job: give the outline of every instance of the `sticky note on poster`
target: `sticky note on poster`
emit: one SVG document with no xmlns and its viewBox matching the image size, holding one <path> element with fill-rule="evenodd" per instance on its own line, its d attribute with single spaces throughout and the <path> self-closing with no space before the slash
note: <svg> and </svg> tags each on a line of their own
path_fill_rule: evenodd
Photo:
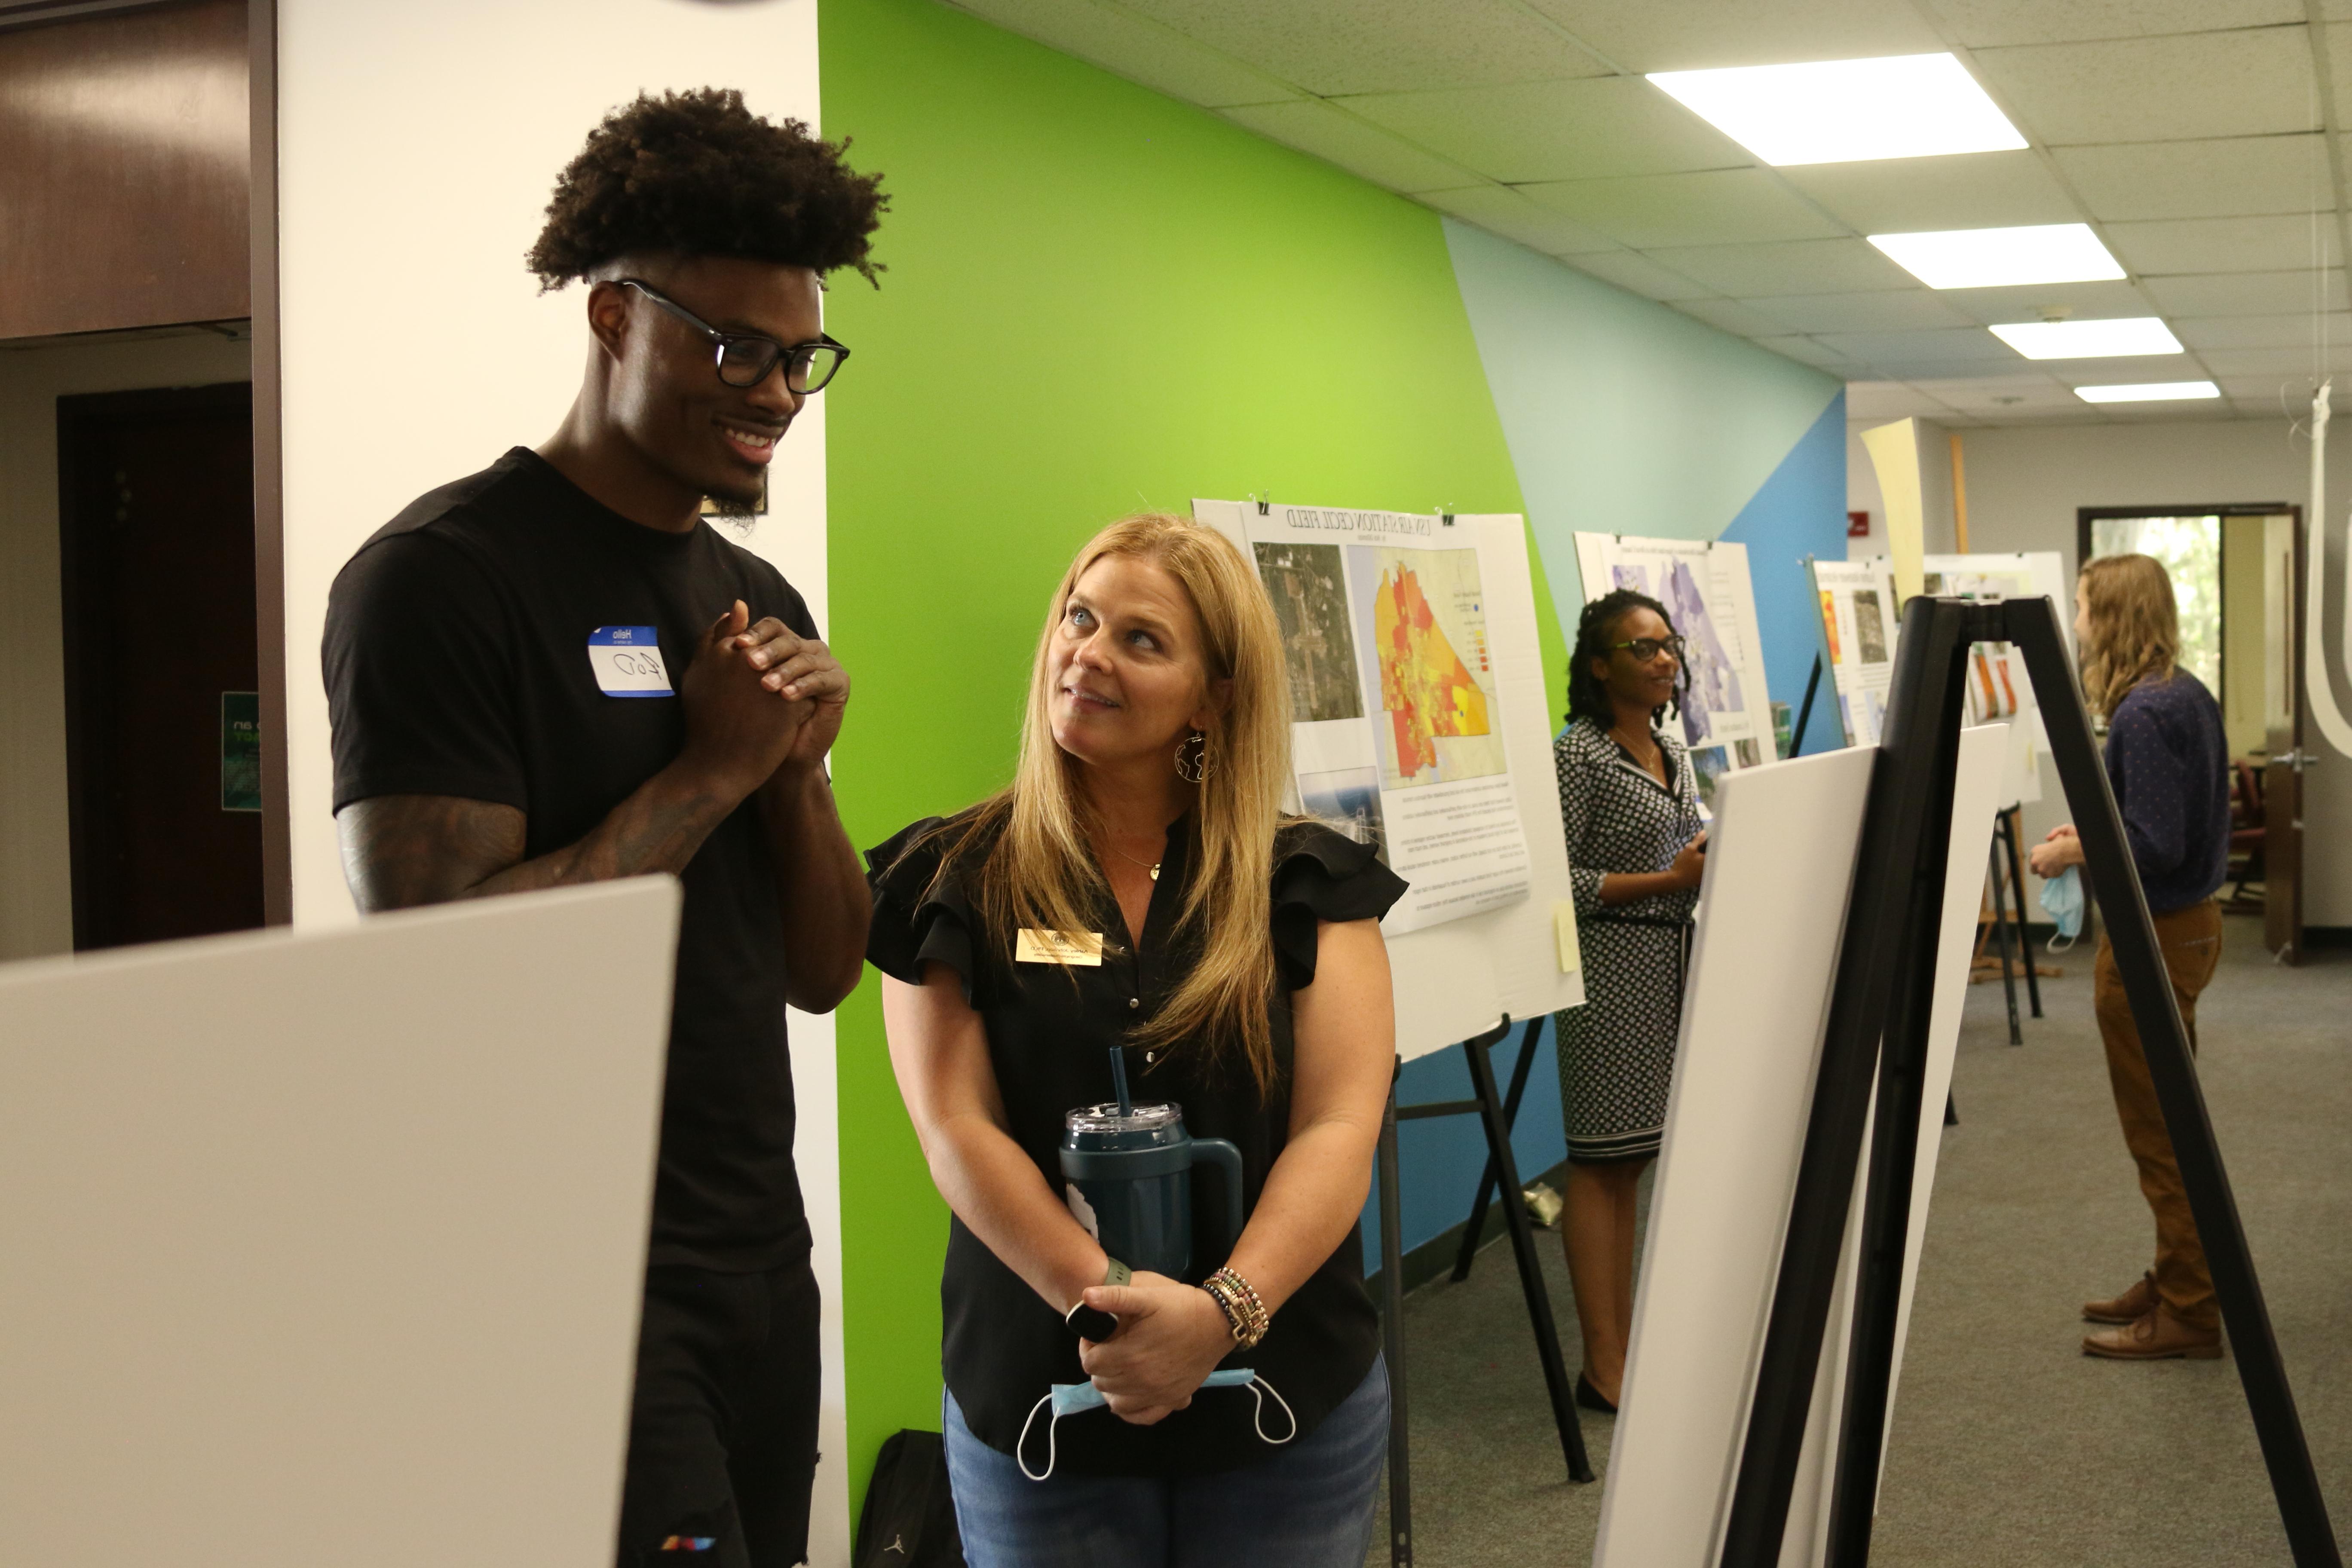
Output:
<svg viewBox="0 0 2352 1568">
<path fill-rule="evenodd" d="M 1559 969 L 1561 973 L 1573 974 L 1580 972 L 1580 949 L 1574 905 L 1571 900 L 1554 900 L 1553 920 Z"/>
</svg>

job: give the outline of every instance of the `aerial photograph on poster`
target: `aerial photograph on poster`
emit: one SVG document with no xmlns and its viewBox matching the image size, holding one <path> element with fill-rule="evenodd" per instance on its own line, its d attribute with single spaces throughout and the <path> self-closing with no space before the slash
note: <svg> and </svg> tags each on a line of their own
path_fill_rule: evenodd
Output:
<svg viewBox="0 0 2352 1568">
<path fill-rule="evenodd" d="M 1857 588 L 1853 596 L 1853 640 L 1862 645 L 1862 662 L 1865 664 L 1885 664 L 1886 660 L 1886 616 L 1878 606 L 1878 590 L 1874 588 Z M 1831 657 L 1834 659 L 1837 651 L 1832 644 Z"/>
<path fill-rule="evenodd" d="M 1383 787 L 1402 788 L 1499 774 L 1507 771 L 1488 644 L 1477 553 L 1475 550 L 1404 550 L 1370 546 L 1349 546 L 1358 595 L 1356 615 L 1377 655 L 1381 721 L 1374 725 Z"/>
<path fill-rule="evenodd" d="M 1284 641 L 1295 723 L 1361 718 L 1362 692 L 1349 626 L 1349 608 L 1339 546 L 1258 542 L 1254 545 L 1258 569 L 1275 609 Z"/>
</svg>

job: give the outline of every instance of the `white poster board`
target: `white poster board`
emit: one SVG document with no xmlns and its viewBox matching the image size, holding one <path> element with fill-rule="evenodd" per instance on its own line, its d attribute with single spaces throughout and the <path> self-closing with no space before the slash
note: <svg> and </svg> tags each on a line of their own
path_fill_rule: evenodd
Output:
<svg viewBox="0 0 2352 1568">
<path fill-rule="evenodd" d="M 1635 1302 L 1634 1326 L 1594 1558 L 1596 1568 L 1711 1568 L 1717 1558 L 1803 1143 L 1875 751 L 1851 747 L 1727 779 L 1705 877 L 1674 1085 Z M 1989 842 L 2003 737 L 1989 726 L 1963 733 L 1931 1016 L 1928 1090 L 1922 1102 L 1921 1171 L 1931 1176 L 1968 968 L 1968 949 Z M 1810 1563 L 1826 1479 L 1822 1440 L 1843 1387 L 1843 1341 L 1851 1291 L 1834 1306 L 1790 1519 L 1791 1564 Z M 1902 1326 L 1932 1184 L 1915 1184 Z M 1840 1278 L 1850 1282 L 1855 1258 L 1851 1223 Z"/>
<path fill-rule="evenodd" d="M 1517 513 L 1419 517 L 1444 549 L 1476 551 L 1490 724 L 1502 743 L 1502 779 L 1524 852 L 1524 892 L 1497 906 L 1400 930 L 1394 914 L 1385 924 L 1395 998 L 1398 1050 L 1407 1060 L 1440 1050 L 1492 1026 L 1503 1013 L 1522 1020 L 1583 1003 L 1581 980 L 1559 941 L 1557 912 L 1572 908 L 1572 891 L 1551 752 L 1552 726 L 1545 688 L 1524 521 Z M 1337 518 L 1392 519 L 1403 514 L 1343 511 L 1339 509 L 1270 507 L 1262 520 L 1253 503 L 1195 500 L 1193 515 L 1227 536 L 1255 563 L 1253 531 L 1286 510 Z M 1400 536 L 1392 523 L 1382 522 L 1373 532 L 1382 542 Z M 1353 528 L 1318 531 L 1348 540 Z M 1429 789 L 1405 789 L 1402 795 L 1429 795 Z M 1399 864 L 1400 874 L 1414 880 L 1414 871 Z"/>
<path fill-rule="evenodd" d="M 1685 638 L 1689 690 L 1680 703 L 1682 736 L 1689 748 L 1704 808 L 1711 811 L 1717 781 L 1732 772 L 1777 761 L 1760 640 L 1746 546 L 1737 542 L 1642 538 L 1580 532 L 1574 535 L 1587 604 L 1620 588 L 1634 589 L 1664 603 L 1676 632 Z"/>
<path fill-rule="evenodd" d="M 1816 626 L 1822 667 L 1829 673 L 1831 703 L 1846 745 L 1872 747 L 1880 744 L 1899 630 L 1892 576 L 1884 560 L 1859 562 L 1828 561 L 1807 557 L 1806 567 L 1817 610 Z"/>
<path fill-rule="evenodd" d="M 412 1568 L 416 1563 L 566 1565 L 611 1562 L 633 1373 L 667 1038 L 678 889 L 666 877 L 447 906 L 308 934 L 257 932 L 0 968 L 0 1531 L 8 1562 L 81 1565 L 237 1563 L 246 1568 Z"/>
</svg>

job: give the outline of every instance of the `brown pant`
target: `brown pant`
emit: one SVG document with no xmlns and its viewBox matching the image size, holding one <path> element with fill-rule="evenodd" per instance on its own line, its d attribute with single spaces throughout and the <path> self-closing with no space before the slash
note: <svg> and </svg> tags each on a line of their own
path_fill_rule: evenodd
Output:
<svg viewBox="0 0 2352 1568">
<path fill-rule="evenodd" d="M 2141 1189 L 2154 1214 L 2158 1238 L 2154 1275 L 2158 1296 L 2176 1318 L 2194 1328 L 2217 1328 L 2219 1315 L 2206 1257 L 2191 1214 L 2126 995 L 2108 941 L 2102 936 L 2095 967 L 2095 1008 L 2105 1046 L 2112 1087 L 2126 1144 L 2137 1165 Z M 2210 899 L 2153 917 L 2157 939 L 2193 1052 L 2196 1045 L 2195 1002 L 2215 973 L 2220 954 L 2222 920 L 2218 905 Z"/>
</svg>

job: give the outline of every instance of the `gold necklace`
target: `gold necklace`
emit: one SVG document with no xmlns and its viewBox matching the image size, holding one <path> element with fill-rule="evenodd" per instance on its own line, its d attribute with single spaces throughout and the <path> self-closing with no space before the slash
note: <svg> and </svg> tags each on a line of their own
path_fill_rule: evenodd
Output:
<svg viewBox="0 0 2352 1568">
<path fill-rule="evenodd" d="M 1146 863 L 1132 856 L 1129 855 L 1107 839 L 1106 843 L 1118 856 L 1132 864 L 1146 868 L 1151 880 L 1156 883 L 1160 875 L 1161 862 Z"/>
</svg>

